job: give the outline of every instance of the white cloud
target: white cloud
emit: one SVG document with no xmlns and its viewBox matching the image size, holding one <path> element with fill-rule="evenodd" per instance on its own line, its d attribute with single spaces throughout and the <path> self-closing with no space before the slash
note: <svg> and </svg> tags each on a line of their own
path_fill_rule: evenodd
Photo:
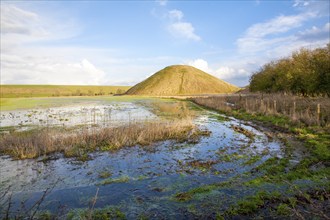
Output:
<svg viewBox="0 0 330 220">
<path fill-rule="evenodd" d="M 309 1 L 305 0 L 295 0 L 293 6 L 293 7 L 308 6 L 310 4 Z"/>
<path fill-rule="evenodd" d="M 166 6 L 167 4 L 167 0 L 157 0 L 156 3 L 157 1 L 159 5 L 162 6 Z"/>
<path fill-rule="evenodd" d="M 38 21 L 38 17 L 37 14 L 19 9 L 13 5 L 3 5 L 3 7 L 1 7 L 1 33 L 6 34 L 10 33 L 17 34 L 21 34 L 28 35 L 33 34 L 30 32 L 36 31 L 31 28 L 30 29 L 31 23 Z"/>
<path fill-rule="evenodd" d="M 201 70 L 207 73 L 212 74 L 213 72 L 213 70 L 209 68 L 208 63 L 208 62 L 203 59 L 195 59 L 197 60 L 193 60 L 186 62 L 188 65 L 192 66 Z"/>
<path fill-rule="evenodd" d="M 70 62 L 61 59 L 48 56 L 29 56 L 9 55 L 7 54 L 2 56 L 1 63 L 1 84 L 64 84 L 71 85 L 75 84 L 84 85 L 98 85 L 104 82 L 105 73 L 101 70 L 97 68 L 89 61 L 85 58 L 78 62 Z"/>
<path fill-rule="evenodd" d="M 197 35 L 194 32 L 194 28 L 191 23 L 185 22 L 176 22 L 174 23 L 169 25 L 168 29 L 173 36 L 179 38 L 185 38 L 190 40 L 199 41 L 202 39 Z"/>
<path fill-rule="evenodd" d="M 1 65 L 0 69 L 1 73 L 1 83 L 6 84 L 100 84 L 104 82 L 105 73 L 94 65 L 91 61 L 83 58 L 84 54 L 87 50 L 79 54 L 75 52 L 77 48 L 56 48 L 49 46 L 37 46 L 40 41 L 47 41 L 51 42 L 58 39 L 69 38 L 77 34 L 76 29 L 71 27 L 70 20 L 66 22 L 60 20 L 56 21 L 31 11 L 23 9 L 11 4 L 1 3 Z M 75 60 L 71 59 L 75 56 Z"/>
<path fill-rule="evenodd" d="M 225 80 L 228 79 L 232 78 L 234 73 L 235 73 L 235 69 L 227 66 L 223 66 L 219 68 L 215 71 L 216 76 L 218 76 L 220 78 Z"/>
<path fill-rule="evenodd" d="M 253 25 L 246 31 L 245 38 L 257 38 L 264 37 L 268 35 L 270 35 L 287 32 L 288 31 L 294 28 L 300 27 L 302 24 L 302 22 L 309 19 L 315 15 L 311 13 L 307 13 L 309 14 L 301 14 L 297 15 L 287 16 L 282 15 L 263 23 L 258 23 Z"/>
<path fill-rule="evenodd" d="M 244 65 L 233 63 L 226 63 L 229 64 L 228 66 L 224 65 L 220 65 L 220 67 L 215 70 L 209 67 L 209 65 L 207 61 L 203 59 L 195 59 L 197 60 L 193 60 L 185 62 L 184 63 L 197 68 L 218 78 L 234 84 L 237 85 L 246 85 L 248 80 L 247 80 L 250 75 L 250 72 L 241 66 L 245 66 Z"/>
<path fill-rule="evenodd" d="M 196 34 L 194 26 L 189 22 L 182 21 L 184 14 L 182 11 L 174 9 L 168 12 L 166 17 L 169 18 L 169 23 L 170 23 L 167 28 L 171 35 L 177 38 L 186 39 L 196 41 L 200 41 L 201 37 Z"/>
<path fill-rule="evenodd" d="M 313 26 L 312 28 L 301 31 L 297 34 L 296 35 L 297 39 L 304 41 L 315 41 L 329 38 L 330 27 L 330 23 L 326 23 L 323 27 L 319 27 Z"/>
<path fill-rule="evenodd" d="M 181 19 L 182 19 L 184 15 L 182 11 L 174 9 L 174 10 L 169 11 L 168 14 L 169 18 L 176 21 L 181 21 Z"/>
</svg>

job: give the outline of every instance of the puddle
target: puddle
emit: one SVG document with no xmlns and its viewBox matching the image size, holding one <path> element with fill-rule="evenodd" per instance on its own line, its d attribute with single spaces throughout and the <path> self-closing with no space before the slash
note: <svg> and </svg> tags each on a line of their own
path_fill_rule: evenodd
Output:
<svg viewBox="0 0 330 220">
<path fill-rule="evenodd" d="M 55 159 L 44 162 L 34 159 L 16 161 L 6 156 L 0 156 L 0 195 L 9 190 L 13 194 L 12 201 L 12 211 L 21 210 L 21 201 L 25 201 L 25 207 L 31 206 L 42 197 L 43 191 L 49 188 L 54 188 L 46 197 L 40 208 L 54 213 L 70 211 L 70 209 L 90 207 L 90 202 L 98 190 L 98 198 L 95 204 L 95 208 L 100 208 L 112 205 L 117 207 L 124 212 L 127 218 L 135 219 L 146 213 L 151 220 L 163 218 L 170 219 L 187 218 L 195 212 L 207 213 L 209 209 L 201 209 L 199 202 L 203 201 L 204 205 L 211 202 L 206 200 L 196 200 L 187 204 L 173 200 L 173 195 L 202 185 L 223 182 L 250 170 L 270 157 L 282 155 L 280 142 L 275 139 L 269 140 L 264 133 L 251 126 L 245 125 L 235 119 L 219 120 L 214 117 L 216 113 L 204 110 L 198 110 L 186 102 L 175 101 L 167 102 L 153 100 L 152 102 L 103 103 L 98 105 L 74 106 L 18 111 L 2 113 L 1 126 L 19 126 L 20 121 L 29 120 L 23 125 L 45 126 L 45 123 L 39 123 L 40 119 L 46 120 L 51 114 L 53 119 L 47 122 L 47 126 L 70 126 L 83 124 L 88 125 L 95 123 L 101 126 L 111 124 L 115 126 L 115 122 L 122 123 L 132 120 L 143 120 L 164 117 L 176 117 L 184 111 L 189 111 L 194 117 L 194 121 L 198 126 L 211 132 L 209 136 L 203 136 L 198 143 L 176 143 L 172 141 L 157 142 L 151 146 L 141 147 L 137 146 L 122 149 L 117 152 L 98 152 L 91 154 L 92 160 L 80 163 L 73 158 L 64 158 L 60 154 L 54 155 Z M 235 201 L 238 197 L 250 192 L 232 188 L 215 192 L 220 201 L 213 201 L 210 207 L 215 206 L 218 202 L 225 201 L 227 205 Z M 251 132 L 255 135 L 253 139 L 233 130 L 233 125 L 239 126 Z M 59 122 L 58 118 L 69 118 L 67 122 Z M 249 159 L 257 156 L 258 160 L 248 163 Z M 93 109 L 98 109 L 95 118 L 93 118 Z"/>
</svg>

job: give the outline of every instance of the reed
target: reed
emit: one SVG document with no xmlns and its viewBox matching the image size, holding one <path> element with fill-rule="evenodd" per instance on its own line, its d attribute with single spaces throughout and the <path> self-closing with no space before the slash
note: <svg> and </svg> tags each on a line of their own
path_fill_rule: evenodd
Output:
<svg viewBox="0 0 330 220">
<path fill-rule="evenodd" d="M 64 129 L 48 128 L 17 132 L 13 132 L 8 134 L 3 134 L 0 140 L 0 153 L 10 155 L 17 159 L 34 158 L 56 152 L 62 152 L 67 157 L 76 157 L 83 160 L 88 158 L 88 153 L 98 150 L 105 151 L 114 151 L 126 146 L 145 145 L 149 145 L 154 142 L 164 140 L 188 141 L 191 136 L 195 138 L 196 133 L 201 134 L 192 122 L 192 120 L 186 119 L 171 121 L 141 122 L 134 122 L 118 127 L 95 128 L 85 129 L 69 132 Z"/>
<path fill-rule="evenodd" d="M 294 122 L 300 122 L 309 126 L 314 125 L 318 125 L 324 127 L 328 127 L 330 122 L 330 99 L 325 97 L 305 97 L 280 94 L 254 94 L 252 95 L 240 95 L 205 97 L 200 97 L 192 98 L 191 100 L 198 104 L 214 109 L 225 112 L 229 112 L 235 110 L 242 110 L 248 113 L 275 116 L 284 116 Z"/>
</svg>

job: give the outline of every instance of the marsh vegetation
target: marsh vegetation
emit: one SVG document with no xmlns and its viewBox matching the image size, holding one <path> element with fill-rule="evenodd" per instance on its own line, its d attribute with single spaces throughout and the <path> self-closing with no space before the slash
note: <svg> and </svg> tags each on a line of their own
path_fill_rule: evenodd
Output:
<svg viewBox="0 0 330 220">
<path fill-rule="evenodd" d="M 119 97 L 96 99 L 76 98 L 74 103 L 65 101 L 35 109 L 21 109 L 2 112 L 3 119 L 15 115 L 16 122 L 1 129 L 0 147 L 1 151 L 0 164 L 1 181 L 0 186 L 0 215 L 4 218 L 26 217 L 44 219 L 50 218 L 83 219 L 105 219 L 109 218 L 126 219 L 148 218 L 153 219 L 220 218 L 245 217 L 254 217 L 271 218 L 275 217 L 294 218 L 317 216 L 325 218 L 328 212 L 326 204 L 329 200 L 328 175 L 329 147 L 329 136 L 326 131 L 328 124 L 327 118 L 320 117 L 319 126 L 317 121 L 291 120 L 281 112 L 282 104 L 278 101 L 276 111 L 257 112 L 257 106 L 254 113 L 248 97 L 229 97 L 199 98 L 193 101 L 208 108 L 206 109 L 189 101 L 180 101 L 168 99 L 138 98 L 130 99 Z M 78 114 L 80 108 L 91 109 L 99 109 L 99 111 L 87 111 L 84 116 Z M 59 116 L 69 119 L 60 123 L 53 118 Z M 19 124 L 23 117 L 37 119 Z M 48 123 L 40 123 L 40 117 L 48 118 Z M 296 115 L 300 114 L 297 106 Z"/>
</svg>

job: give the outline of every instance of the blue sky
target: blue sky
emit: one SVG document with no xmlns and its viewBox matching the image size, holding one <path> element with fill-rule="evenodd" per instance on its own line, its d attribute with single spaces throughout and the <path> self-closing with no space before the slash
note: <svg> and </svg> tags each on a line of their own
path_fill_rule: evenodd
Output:
<svg viewBox="0 0 330 220">
<path fill-rule="evenodd" d="M 294 51 L 302 47 L 313 48 L 325 46 L 329 41 L 329 1 L 306 1 L 302 0 L 282 1 L 162 1 L 1 1 L 1 84 L 68 84 L 101 85 L 133 85 L 168 65 L 185 64 L 194 66 L 224 80 L 239 86 L 247 86 L 250 75 L 268 61 L 290 55 Z"/>
</svg>

